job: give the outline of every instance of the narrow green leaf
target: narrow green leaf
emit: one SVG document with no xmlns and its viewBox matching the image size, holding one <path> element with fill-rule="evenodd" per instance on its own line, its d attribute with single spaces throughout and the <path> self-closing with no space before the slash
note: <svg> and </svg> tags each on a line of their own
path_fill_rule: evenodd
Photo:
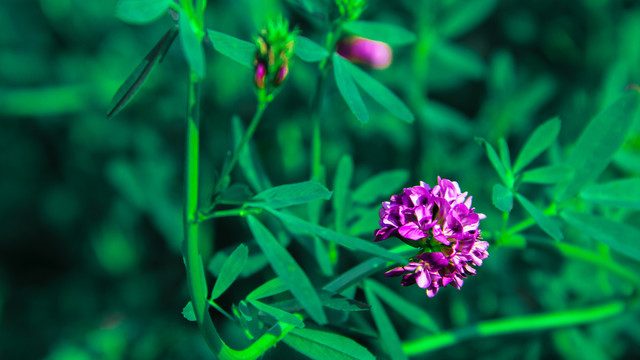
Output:
<svg viewBox="0 0 640 360">
<path fill-rule="evenodd" d="M 360 251 L 386 259 L 401 263 L 407 261 L 404 257 L 393 253 L 371 242 L 347 235 L 339 233 L 329 229 L 309 222 L 301 219 L 295 216 L 268 208 L 265 209 L 270 212 L 282 220 L 286 224 L 292 224 L 297 228 L 318 236 L 328 241 L 331 241 L 351 249 Z"/>
<path fill-rule="evenodd" d="M 334 74 L 337 87 L 342 96 L 350 109 L 359 121 L 366 124 L 369 120 L 369 113 L 362 99 L 352 76 L 347 67 L 350 63 L 341 57 L 336 52 L 333 55 Z"/>
<path fill-rule="evenodd" d="M 211 301 L 216 299 L 230 287 L 244 268 L 248 259 L 248 249 L 244 244 L 240 244 L 226 260 L 223 265 L 219 277 L 217 278 L 211 294 Z"/>
<path fill-rule="evenodd" d="M 264 298 L 279 294 L 288 290 L 288 288 L 281 278 L 277 277 L 272 279 L 255 289 L 246 296 L 247 300 L 255 300 Z"/>
<path fill-rule="evenodd" d="M 252 198 L 259 201 L 250 204 L 260 207 L 269 207 L 275 209 L 302 204 L 318 199 L 327 200 L 331 198 L 332 192 L 322 185 L 313 181 L 307 181 L 298 183 L 282 185 L 270 188 L 263 191 Z"/>
<path fill-rule="evenodd" d="M 205 58 L 202 39 L 197 35 L 190 19 L 183 9 L 181 8 L 179 18 L 179 26 L 180 30 L 179 33 L 183 51 L 186 60 L 190 68 L 201 78 L 203 78 L 205 74 Z"/>
<path fill-rule="evenodd" d="M 371 258 L 357 265 L 334 279 L 323 287 L 323 289 L 331 292 L 338 293 L 363 280 L 372 274 L 383 271 L 385 266 L 387 265 L 387 261 L 380 258 Z"/>
<path fill-rule="evenodd" d="M 304 322 L 296 316 L 290 313 L 275 307 L 266 304 L 254 299 L 248 300 L 251 304 L 261 311 L 273 317 L 277 320 L 290 324 L 298 328 L 304 328 L 305 326 Z"/>
<path fill-rule="evenodd" d="M 166 13 L 172 1 L 170 0 L 119 0 L 116 5 L 116 16 L 123 21 L 135 24 L 143 24 L 155 20 L 165 13 Z"/>
<path fill-rule="evenodd" d="M 125 107 L 136 94 L 157 64 L 163 60 L 164 56 L 177 36 L 179 31 L 175 28 L 170 28 L 158 42 L 150 52 L 146 55 L 142 61 L 119 88 L 111 101 L 107 115 L 110 120 L 121 110 Z"/>
<path fill-rule="evenodd" d="M 442 21 L 439 27 L 439 32 L 446 37 L 456 37 L 466 33 L 488 18 L 491 13 L 497 4 L 497 0 L 466 0 L 454 2 L 454 7 Z"/>
<path fill-rule="evenodd" d="M 596 184 L 587 187 L 580 192 L 581 197 L 592 203 L 597 204 L 640 210 L 640 178 L 630 178 L 628 179 L 621 179 L 602 184 Z"/>
<path fill-rule="evenodd" d="M 378 201 L 382 198 L 387 199 L 393 194 L 398 192 L 409 178 L 409 172 L 405 169 L 395 169 L 379 173 L 369 178 L 363 183 L 353 192 L 352 197 L 353 201 L 362 204 L 371 204 Z"/>
<path fill-rule="evenodd" d="M 196 318 L 193 306 L 190 300 L 185 306 L 182 311 L 182 314 L 185 319 L 189 321 L 196 321 Z"/>
<path fill-rule="evenodd" d="M 325 48 L 313 41 L 305 37 L 297 35 L 295 40 L 294 53 L 304 61 L 309 62 L 315 62 L 320 61 L 324 59 L 329 56 L 329 52 Z"/>
<path fill-rule="evenodd" d="M 218 52 L 247 67 L 252 68 L 254 67 L 254 62 L 256 51 L 256 45 L 250 42 L 245 41 L 223 33 L 208 29 L 207 33 L 213 47 Z"/>
<path fill-rule="evenodd" d="M 333 203 L 333 207 L 335 211 L 335 228 L 338 233 L 346 233 L 346 219 L 350 205 L 350 185 L 353 173 L 353 161 L 350 155 L 344 154 L 340 160 L 335 175 L 333 188 L 334 192 Z"/>
<path fill-rule="evenodd" d="M 565 211 L 560 214 L 566 222 L 580 230 L 584 234 L 628 256 L 640 261 L 640 229 L 620 222 L 611 220 L 604 217 L 583 213 L 579 213 Z"/>
<path fill-rule="evenodd" d="M 323 275 L 330 277 L 334 275 L 334 269 L 332 261 L 328 250 L 326 245 L 324 241 L 315 235 L 310 235 L 313 239 L 314 250 L 314 254 L 319 267 Z"/>
<path fill-rule="evenodd" d="M 338 294 L 329 293 L 325 291 L 322 292 L 321 298 L 323 302 L 323 306 L 336 310 L 345 312 L 360 311 L 365 311 L 370 309 L 369 305 L 363 302 L 357 301 Z"/>
<path fill-rule="evenodd" d="M 344 27 L 345 30 L 355 35 L 372 40 L 383 42 L 391 46 L 397 45 L 397 46 L 410 44 L 416 41 L 416 35 L 410 31 L 402 27 L 390 24 L 368 21 L 359 20 L 346 23 Z"/>
<path fill-rule="evenodd" d="M 529 214 L 530 214 L 543 231 L 556 240 L 559 241 L 563 240 L 563 235 L 558 226 L 546 215 L 535 205 L 523 196 L 519 194 L 514 195 Z"/>
<path fill-rule="evenodd" d="M 250 215 L 248 219 L 249 226 L 258 244 L 269 261 L 273 270 L 282 280 L 288 286 L 290 291 L 294 296 L 302 305 L 314 321 L 319 324 L 326 324 L 327 320 L 319 297 L 307 276 L 286 249 L 282 247 L 273 235 L 254 217 Z"/>
<path fill-rule="evenodd" d="M 499 149 L 500 158 L 502 163 L 508 174 L 512 173 L 510 152 L 508 146 L 508 145 L 505 139 L 501 137 L 501 138 L 498 139 Z"/>
<path fill-rule="evenodd" d="M 560 118 L 556 117 L 551 119 L 537 127 L 525 143 L 515 162 L 513 170 L 516 174 L 519 172 L 529 164 L 550 146 L 556 139 L 560 131 L 561 125 Z"/>
<path fill-rule="evenodd" d="M 272 187 L 271 183 L 257 155 L 253 141 L 249 140 L 247 144 L 239 154 L 238 163 L 249 183 L 254 190 L 259 192 Z M 234 142 L 234 148 L 237 148 L 244 134 L 245 130 L 239 117 L 234 115 L 232 119 L 232 130 Z"/>
<path fill-rule="evenodd" d="M 395 328 L 388 316 L 382 305 L 376 296 L 369 281 L 365 281 L 365 285 L 364 289 L 367 302 L 371 305 L 371 310 L 374 321 L 378 330 L 380 340 L 386 349 L 391 359 L 397 360 L 408 359 L 402 348 L 402 344 Z"/>
<path fill-rule="evenodd" d="M 506 170 L 494 148 L 493 148 L 489 142 L 481 138 L 476 138 L 485 144 L 487 155 L 491 163 L 502 181 L 508 188 L 512 188 L 514 180 L 513 177 L 508 175 Z"/>
<path fill-rule="evenodd" d="M 570 180 L 574 173 L 573 168 L 567 165 L 561 165 L 553 165 L 541 167 L 525 171 L 522 175 L 522 182 L 544 184 L 553 184 Z"/>
<path fill-rule="evenodd" d="M 513 204 L 513 193 L 507 188 L 500 184 L 496 184 L 493 186 L 492 199 L 493 205 L 498 209 L 503 212 L 509 213 L 511 211 Z"/>
<path fill-rule="evenodd" d="M 383 106 L 387 110 L 401 119 L 410 123 L 416 119 L 413 114 L 403 102 L 392 92 L 386 87 L 357 66 L 346 60 L 340 58 L 343 62 L 346 70 L 348 71 L 355 82 L 375 100 Z"/>
<path fill-rule="evenodd" d="M 317 330 L 305 329 L 293 329 L 283 340 L 285 343 L 294 349 L 308 357 L 315 360 L 372 360 L 376 357 L 362 346 L 353 340 L 337 334 Z"/>
<path fill-rule="evenodd" d="M 436 333 L 440 331 L 438 326 L 432 317 L 421 307 L 414 304 L 390 289 L 377 282 L 372 280 L 368 280 L 367 283 L 383 302 L 393 309 L 400 315 L 410 322 L 430 332 Z"/>
<path fill-rule="evenodd" d="M 570 181 L 559 185 L 556 191 L 559 201 L 565 201 L 578 193 L 584 185 L 595 179 L 607 167 L 616 151 L 620 148 L 637 113 L 639 94 L 635 91 L 631 91 L 620 98 L 592 120 L 582 133 L 568 158 L 567 163 L 575 169 L 574 178 Z"/>
</svg>

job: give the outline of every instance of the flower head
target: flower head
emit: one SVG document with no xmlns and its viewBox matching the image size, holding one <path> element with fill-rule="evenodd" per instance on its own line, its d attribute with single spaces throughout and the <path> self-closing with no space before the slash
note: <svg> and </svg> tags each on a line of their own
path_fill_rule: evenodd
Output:
<svg viewBox="0 0 640 360">
<path fill-rule="evenodd" d="M 340 55 L 352 62 L 367 65 L 377 69 L 385 69 L 392 63 L 392 49 L 386 43 L 372 40 L 356 36 L 348 36 L 340 41 L 337 45 L 336 50 Z"/>
<path fill-rule="evenodd" d="M 266 28 L 262 29 L 256 39 L 256 53 L 254 63 L 255 69 L 254 80 L 256 87 L 261 94 L 267 98 L 270 98 L 277 88 L 281 85 L 288 75 L 289 67 L 289 61 L 293 54 L 294 41 L 297 30 L 289 31 L 289 22 L 281 17 L 268 21 Z"/>
<path fill-rule="evenodd" d="M 467 192 L 462 193 L 458 183 L 438 177 L 438 183 L 433 188 L 421 181 L 419 186 L 404 189 L 403 193 L 391 196 L 390 201 L 383 202 L 380 211 L 380 229 L 375 231 L 375 241 L 385 240 L 390 237 L 396 237 L 409 245 L 419 249 L 418 254 L 411 258 L 408 264 L 393 269 L 385 273 L 385 276 L 402 276 L 402 286 L 415 284 L 426 290 L 428 296 L 433 297 L 441 287 L 451 284 L 459 290 L 464 279 L 476 273 L 472 265 L 481 266 L 484 259 L 488 257 L 488 243 L 481 240 L 481 232 L 479 228 L 479 221 L 487 217 L 483 214 L 475 213 L 472 207 L 472 196 L 467 197 Z"/>
</svg>

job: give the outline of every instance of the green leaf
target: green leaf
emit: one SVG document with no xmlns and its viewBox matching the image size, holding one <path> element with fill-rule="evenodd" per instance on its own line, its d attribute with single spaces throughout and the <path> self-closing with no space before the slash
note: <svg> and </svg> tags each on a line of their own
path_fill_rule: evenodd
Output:
<svg viewBox="0 0 640 360">
<path fill-rule="evenodd" d="M 294 53 L 304 61 L 309 62 L 315 62 L 323 60 L 329 56 L 329 52 L 325 48 L 311 40 L 305 37 L 297 35 L 295 40 Z"/>
<path fill-rule="evenodd" d="M 271 183 L 268 176 L 264 170 L 258 157 L 252 140 L 250 139 L 240 153 L 238 159 L 238 163 L 249 183 L 255 191 L 262 191 L 272 187 Z M 245 130 L 239 117 L 234 115 L 232 119 L 232 130 L 234 142 L 234 148 L 237 148 L 243 137 Z"/>
<path fill-rule="evenodd" d="M 270 188 L 259 193 L 253 199 L 263 201 L 251 202 L 252 205 L 260 207 L 269 207 L 275 209 L 302 204 L 318 199 L 327 200 L 331 198 L 332 192 L 322 185 L 313 181 L 307 181 L 298 183 L 282 185 Z"/>
<path fill-rule="evenodd" d="M 362 346 L 353 340 L 337 334 L 317 330 L 305 329 L 294 329 L 282 339 L 286 344 L 309 358 L 316 360 L 372 360 L 376 357 Z"/>
<path fill-rule="evenodd" d="M 350 72 L 347 67 L 350 63 L 341 57 L 335 52 L 333 56 L 334 74 L 337 86 L 339 91 L 350 109 L 359 121 L 366 124 L 369 120 L 369 113 L 362 99 Z"/>
<path fill-rule="evenodd" d="M 512 175 L 510 176 L 508 175 L 506 170 L 498 155 L 495 150 L 488 141 L 481 138 L 476 138 L 485 144 L 487 155 L 491 163 L 504 184 L 509 188 L 513 187 L 514 180 Z"/>
<path fill-rule="evenodd" d="M 379 298 L 400 315 L 410 322 L 430 332 L 436 333 L 440 331 L 438 326 L 432 317 L 421 307 L 414 304 L 390 289 L 377 282 L 369 279 L 366 284 L 377 294 Z"/>
<path fill-rule="evenodd" d="M 211 300 L 215 300 L 231 286 L 246 265 L 248 258 L 248 249 L 244 244 L 240 244 L 226 260 L 223 265 L 219 277 L 217 278 L 211 294 Z"/>
<path fill-rule="evenodd" d="M 353 80 L 376 101 L 393 114 L 403 120 L 410 123 L 416 119 L 413 114 L 408 108 L 397 96 L 382 84 L 368 74 L 357 66 L 342 58 L 339 59 L 344 63 L 345 69 L 349 72 Z"/>
<path fill-rule="evenodd" d="M 328 11 L 328 3 L 324 0 L 286 0 L 295 6 L 299 9 L 305 12 L 311 16 L 313 20 L 320 20 L 325 21 L 327 17 Z"/>
<path fill-rule="evenodd" d="M 640 230 L 627 224 L 611 220 L 604 217 L 589 214 L 564 211 L 560 215 L 565 221 L 579 230 L 586 235 L 628 256 L 640 261 Z"/>
<path fill-rule="evenodd" d="M 455 6 L 451 12 L 444 18 L 439 27 L 439 32 L 446 37 L 456 37 L 466 33 L 488 18 L 491 13 L 497 4 L 497 0 L 466 0 L 455 2 Z"/>
<path fill-rule="evenodd" d="M 291 255 L 261 223 L 254 217 L 249 214 L 248 219 L 249 226 L 258 244 L 269 261 L 273 270 L 282 280 L 288 286 L 290 291 L 301 304 L 315 322 L 319 324 L 326 324 L 327 320 L 320 299 L 308 277 L 296 262 Z"/>
<path fill-rule="evenodd" d="M 503 212 L 509 213 L 513 206 L 513 193 L 507 188 L 500 184 L 496 184 L 493 186 L 492 199 L 493 205 L 498 209 Z"/>
<path fill-rule="evenodd" d="M 381 199 L 379 198 L 388 198 L 393 194 L 398 192 L 409 178 L 409 172 L 405 169 L 395 169 L 379 173 L 369 178 L 363 183 L 353 192 L 352 197 L 353 201 L 362 204 L 371 204 Z"/>
<path fill-rule="evenodd" d="M 163 60 L 164 56 L 172 44 L 178 34 L 177 28 L 170 28 L 165 34 L 148 54 L 144 58 L 142 61 L 119 88 L 111 101 L 107 115 L 110 120 L 126 106 L 137 93 L 157 64 Z"/>
<path fill-rule="evenodd" d="M 365 281 L 365 287 L 364 289 L 367 302 L 371 305 L 371 310 L 374 321 L 378 330 L 380 340 L 383 344 L 391 358 L 395 360 L 408 359 L 402 348 L 401 341 L 393 324 L 390 320 L 386 312 L 374 292 L 370 281 Z"/>
<path fill-rule="evenodd" d="M 375 256 L 401 263 L 407 261 L 404 257 L 393 253 L 371 242 L 337 232 L 301 219 L 295 216 L 268 208 L 265 209 L 270 212 L 282 220 L 286 224 L 292 224 L 298 229 L 314 234 L 328 241 L 334 242 L 338 244 L 354 250 L 358 250 Z"/>
<path fill-rule="evenodd" d="M 190 68 L 199 78 L 203 78 L 205 74 L 205 56 L 201 37 L 195 33 L 196 30 L 191 20 L 184 10 L 180 8 L 179 23 L 180 32 L 179 33 L 183 51 L 186 60 Z"/>
<path fill-rule="evenodd" d="M 592 120 L 582 133 L 568 158 L 567 163 L 574 168 L 575 172 L 572 180 L 566 183 L 560 184 L 556 191 L 559 201 L 565 201 L 578 193 L 584 185 L 595 179 L 607 166 L 615 153 L 621 146 L 637 113 L 639 94 L 635 91 L 629 91 Z"/>
<path fill-rule="evenodd" d="M 254 299 L 248 300 L 251 304 L 261 311 L 272 316 L 277 320 L 290 324 L 298 328 L 304 328 L 305 326 L 304 322 L 296 316 L 290 313 L 275 307 L 266 304 Z"/>
<path fill-rule="evenodd" d="M 182 314 L 185 319 L 189 321 L 196 321 L 196 318 L 193 306 L 191 301 L 189 301 L 185 306 L 182 311 Z"/>
<path fill-rule="evenodd" d="M 234 183 L 224 190 L 217 199 L 217 202 L 221 204 L 227 204 L 242 205 L 247 202 L 249 202 L 252 197 L 251 192 L 247 185 L 238 183 Z"/>
<path fill-rule="evenodd" d="M 455 75 L 464 78 L 479 79 L 486 73 L 486 65 L 483 60 L 478 54 L 466 47 L 463 47 L 444 40 L 438 40 L 432 45 L 431 60 L 441 66 L 448 71 L 455 71 Z"/>
<path fill-rule="evenodd" d="M 628 179 L 621 179 L 602 184 L 591 185 L 582 190 L 580 196 L 591 203 L 640 210 L 640 178 L 630 178 Z"/>
<path fill-rule="evenodd" d="M 213 47 L 216 51 L 249 68 L 253 68 L 256 51 L 256 45 L 250 42 L 245 41 L 223 33 L 208 29 L 207 33 Z"/>
<path fill-rule="evenodd" d="M 365 311 L 370 309 L 370 306 L 368 304 L 355 300 L 346 297 L 339 294 L 335 294 L 323 291 L 321 298 L 324 306 L 338 311 L 348 312 L 357 311 Z"/>
<path fill-rule="evenodd" d="M 380 258 L 371 258 L 350 269 L 334 279 L 323 287 L 323 290 L 325 290 L 336 293 L 341 292 L 348 288 L 354 284 L 359 282 L 368 277 L 369 275 L 383 271 L 385 266 L 387 265 L 387 261 Z"/>
<path fill-rule="evenodd" d="M 530 214 L 543 231 L 556 240 L 560 242 L 563 238 L 563 235 L 558 226 L 546 215 L 535 205 L 523 196 L 519 194 L 514 195 L 529 214 Z"/>
<path fill-rule="evenodd" d="M 501 137 L 501 138 L 498 139 L 499 149 L 500 158 L 502 163 L 508 174 L 512 173 L 511 166 L 511 161 L 510 152 L 508 146 L 508 145 L 505 139 Z"/>
<path fill-rule="evenodd" d="M 442 103 L 429 99 L 425 101 L 420 109 L 418 119 L 424 122 L 427 127 L 435 132 L 446 134 L 448 136 L 452 136 L 465 141 L 471 136 L 474 131 L 469 120 L 464 114 L 457 110 Z"/>
<path fill-rule="evenodd" d="M 359 20 L 346 23 L 344 27 L 345 30 L 353 34 L 372 40 L 383 42 L 391 46 L 398 45 L 396 46 L 410 44 L 416 41 L 416 35 L 410 31 L 402 27 L 390 24 L 368 21 Z"/>
<path fill-rule="evenodd" d="M 287 286 L 282 279 L 277 277 L 268 281 L 262 285 L 255 289 L 246 296 L 247 300 L 255 300 L 260 299 L 282 293 L 288 290 Z"/>
<path fill-rule="evenodd" d="M 515 162 L 513 170 L 516 174 L 519 172 L 529 164 L 550 146 L 556 139 L 559 133 L 561 126 L 560 118 L 556 117 L 551 119 L 537 127 L 525 143 Z"/>
<path fill-rule="evenodd" d="M 142 24 L 150 22 L 158 18 L 162 15 L 167 12 L 172 1 L 173 0 L 119 0 L 116 5 L 116 16 L 123 21 L 135 24 Z"/>
<path fill-rule="evenodd" d="M 334 192 L 333 203 L 333 207 L 335 211 L 335 228 L 338 233 L 346 233 L 346 219 L 350 205 L 350 185 L 353 173 L 353 161 L 350 155 L 344 154 L 340 160 L 335 175 L 333 188 Z"/>
<path fill-rule="evenodd" d="M 541 167 L 526 171 L 522 175 L 522 182 L 542 184 L 552 184 L 570 180 L 574 173 L 574 169 L 570 166 L 560 164 L 562 165 L 553 165 Z"/>
</svg>

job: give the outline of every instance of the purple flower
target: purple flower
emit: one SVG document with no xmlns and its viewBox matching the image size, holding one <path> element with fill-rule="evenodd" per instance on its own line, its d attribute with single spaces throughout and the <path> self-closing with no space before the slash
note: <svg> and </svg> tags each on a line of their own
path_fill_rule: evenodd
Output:
<svg viewBox="0 0 640 360">
<path fill-rule="evenodd" d="M 410 259 L 408 264 L 386 272 L 384 276 L 402 276 L 401 285 L 408 286 L 415 284 L 424 289 L 429 297 L 435 296 L 439 289 L 450 284 L 459 290 L 465 278 L 476 273 L 472 265 L 481 266 L 484 259 L 488 257 L 488 243 L 481 240 L 481 232 L 479 228 L 479 221 L 487 217 L 483 214 L 474 212 L 471 196 L 467 197 L 467 192 L 462 193 L 458 183 L 438 177 L 438 184 L 432 188 L 422 181 L 419 186 L 404 189 L 402 194 L 391 196 L 390 201 L 383 202 L 379 214 L 381 228 L 375 231 L 375 241 L 380 241 L 395 236 L 409 245 L 419 249 L 418 254 Z"/>
<path fill-rule="evenodd" d="M 338 43 L 336 50 L 343 57 L 352 62 L 371 66 L 376 69 L 385 69 L 392 63 L 392 49 L 385 43 L 364 38 L 356 36 L 350 36 L 343 39 Z"/>
</svg>

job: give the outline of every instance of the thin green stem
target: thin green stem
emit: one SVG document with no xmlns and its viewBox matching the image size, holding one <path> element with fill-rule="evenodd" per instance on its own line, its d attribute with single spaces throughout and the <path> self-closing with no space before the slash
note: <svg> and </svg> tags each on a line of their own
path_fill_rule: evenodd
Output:
<svg viewBox="0 0 640 360">
<path fill-rule="evenodd" d="M 512 235 L 522 231 L 532 226 L 536 223 L 534 219 L 530 217 L 518 223 L 511 227 L 507 230 L 507 234 Z M 555 203 L 551 203 L 544 211 L 544 215 L 555 215 L 559 209 Z"/>
<path fill-rule="evenodd" d="M 563 327 L 579 325 L 603 320 L 614 316 L 623 314 L 627 308 L 626 303 L 620 300 L 615 300 L 598 306 L 555 312 L 493 320 L 482 322 L 475 325 L 427 336 L 403 343 L 403 349 L 406 355 L 413 356 L 454 345 L 464 340 L 524 332 L 553 329 Z"/>
<path fill-rule="evenodd" d="M 230 320 L 234 322 L 236 321 L 236 320 L 216 303 L 213 300 L 209 299 L 208 301 L 209 305 L 216 309 L 217 310 Z"/>
<path fill-rule="evenodd" d="M 262 212 L 262 208 L 245 208 L 244 207 L 240 208 L 232 209 L 216 211 L 208 214 L 202 213 L 204 212 L 199 212 L 198 222 L 203 222 L 211 219 L 225 217 L 237 216 L 244 217 L 250 214 L 258 214 Z"/>
</svg>

